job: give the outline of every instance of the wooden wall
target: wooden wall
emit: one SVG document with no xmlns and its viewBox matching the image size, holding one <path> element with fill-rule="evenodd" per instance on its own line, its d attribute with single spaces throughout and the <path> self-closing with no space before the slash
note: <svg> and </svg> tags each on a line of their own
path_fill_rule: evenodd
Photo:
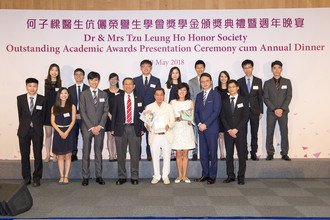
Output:
<svg viewBox="0 0 330 220">
<path fill-rule="evenodd" d="M 330 0 L 0 0 L 0 9 L 31 9 L 76 10 L 164 10 L 187 9 L 246 9 L 269 8 L 305 8 L 326 7 L 330 7 Z"/>
</svg>

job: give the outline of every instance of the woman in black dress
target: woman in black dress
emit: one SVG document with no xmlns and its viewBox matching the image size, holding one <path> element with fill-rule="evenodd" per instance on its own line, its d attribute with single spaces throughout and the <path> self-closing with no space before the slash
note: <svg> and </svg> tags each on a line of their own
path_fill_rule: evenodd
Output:
<svg viewBox="0 0 330 220">
<path fill-rule="evenodd" d="M 51 123 L 54 129 L 55 129 L 53 139 L 53 147 L 52 151 L 58 158 L 58 165 L 60 176 L 59 184 L 67 184 L 69 181 L 69 175 L 71 164 L 71 158 L 72 152 L 74 145 L 74 132 L 71 131 L 75 124 L 76 114 L 76 107 L 68 100 L 69 94 L 67 88 L 60 88 L 57 94 L 55 103 L 51 110 Z"/>
<path fill-rule="evenodd" d="M 55 103 L 57 91 L 58 91 L 62 84 L 60 74 L 60 69 L 58 65 L 54 63 L 49 66 L 49 68 L 47 77 L 45 80 L 44 90 L 44 94 L 46 99 L 46 111 L 44 127 L 45 127 L 45 141 L 46 155 L 45 162 L 49 162 L 50 158 L 50 154 L 52 142 L 52 138 L 54 131 L 51 125 L 51 109 L 52 107 Z M 57 159 L 55 154 L 53 154 L 53 162 Z"/>
<path fill-rule="evenodd" d="M 227 71 L 222 71 L 219 73 L 218 80 L 218 86 L 214 89 L 219 92 L 222 101 L 229 98 L 227 86 L 228 86 L 228 82 L 230 79 L 230 77 Z M 220 122 L 219 128 L 220 126 L 218 142 L 220 153 L 220 160 L 224 160 L 226 159 L 224 153 L 225 149 L 224 134 L 225 131 L 220 119 L 219 118 L 219 124 Z M 220 116 L 218 117 L 220 118 Z"/>
<path fill-rule="evenodd" d="M 113 135 L 111 133 L 111 124 L 112 112 L 115 99 L 115 96 L 119 94 L 124 92 L 123 90 L 119 89 L 119 76 L 115 73 L 111 73 L 109 76 L 109 88 L 104 90 L 108 95 L 109 109 L 108 118 L 105 126 L 105 130 L 107 135 L 107 146 L 109 153 L 109 161 L 112 162 L 117 160 L 117 155 L 116 150 L 115 139 Z"/>
</svg>

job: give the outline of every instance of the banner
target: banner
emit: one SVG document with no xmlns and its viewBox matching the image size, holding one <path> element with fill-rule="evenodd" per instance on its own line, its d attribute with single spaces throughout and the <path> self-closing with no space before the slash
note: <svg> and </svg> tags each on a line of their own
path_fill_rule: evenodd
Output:
<svg viewBox="0 0 330 220">
<path fill-rule="evenodd" d="M 330 92 L 330 74 L 328 74 L 330 30 L 325 23 L 330 20 L 330 8 L 314 8 L 312 9 L 271 9 L 249 10 L 184 10 L 150 11 L 91 11 L 19 10 L 0 10 L 0 61 L 0 70 L 2 74 L 0 100 L 1 98 L 0 159 L 20 159 L 17 132 L 18 123 L 16 97 L 25 92 L 25 78 L 34 77 L 39 80 L 39 93 L 44 94 L 44 80 L 47 76 L 48 67 L 52 63 L 56 63 L 60 66 L 63 85 L 68 87 L 74 83 L 73 70 L 79 67 L 84 69 L 86 73 L 93 70 L 101 74 L 101 89 L 108 89 L 108 75 L 114 71 L 119 74 L 121 80 L 127 76 L 134 77 L 141 74 L 139 63 L 144 59 L 150 59 L 153 63 L 152 74 L 160 78 L 163 86 L 166 82 L 170 68 L 176 66 L 180 68 L 184 83 L 196 76 L 194 65 L 196 60 L 204 60 L 206 64 L 206 71 L 212 75 L 214 87 L 217 86 L 219 71 L 227 70 L 233 80 L 244 76 L 241 66 L 242 60 L 249 59 L 254 61 L 254 75 L 265 81 L 272 77 L 270 64 L 275 60 L 283 61 L 283 77 L 291 79 L 293 90 L 293 97 L 290 105 L 289 122 L 289 155 L 293 158 L 330 158 L 330 152 L 330 117 L 327 96 Z M 263 114 L 259 131 L 259 146 L 258 155 L 265 158 L 266 114 Z M 277 158 L 280 152 L 280 131 L 276 129 L 274 143 Z M 104 156 L 106 159 L 108 154 L 105 144 Z M 79 144 L 81 149 L 81 139 Z"/>
</svg>

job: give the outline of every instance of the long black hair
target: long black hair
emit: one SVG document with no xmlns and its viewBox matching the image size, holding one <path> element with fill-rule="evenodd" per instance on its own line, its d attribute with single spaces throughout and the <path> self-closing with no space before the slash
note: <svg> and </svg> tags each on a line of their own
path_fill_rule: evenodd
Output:
<svg viewBox="0 0 330 220">
<path fill-rule="evenodd" d="M 114 73 L 111 73 L 109 76 L 108 80 L 112 79 L 113 78 L 117 77 L 118 83 L 117 81 L 116 87 L 119 88 L 119 78 L 118 74 Z"/>
<path fill-rule="evenodd" d="M 60 108 L 61 110 L 61 104 L 60 95 L 63 90 L 65 90 L 69 93 L 68 89 L 64 87 L 61 87 L 58 91 L 56 95 L 56 99 L 55 103 L 53 107 L 53 114 L 56 115 L 60 114 L 61 113 Z M 71 112 L 72 108 L 71 98 L 70 100 L 69 96 L 65 103 L 64 110 L 65 108 L 65 112 Z"/>
<path fill-rule="evenodd" d="M 55 63 L 54 63 L 50 65 L 48 71 L 47 78 L 45 80 L 45 86 L 46 88 L 50 88 L 54 86 L 57 88 L 61 87 L 61 83 L 60 70 L 59 66 Z M 56 80 L 55 84 L 52 85 L 51 77 L 50 72 L 53 67 L 56 67 L 58 71 L 58 77 L 57 75 Z"/>
<path fill-rule="evenodd" d="M 172 67 L 169 72 L 167 82 L 165 83 L 168 89 L 170 89 L 173 84 L 172 75 L 172 73 L 175 69 L 178 70 L 179 73 L 178 84 L 181 84 L 181 72 L 179 68 L 175 66 L 176 67 Z"/>
</svg>

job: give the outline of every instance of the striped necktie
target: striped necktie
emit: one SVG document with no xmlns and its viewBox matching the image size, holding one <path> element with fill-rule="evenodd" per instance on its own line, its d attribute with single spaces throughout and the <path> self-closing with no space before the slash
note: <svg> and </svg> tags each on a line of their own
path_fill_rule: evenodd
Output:
<svg viewBox="0 0 330 220">
<path fill-rule="evenodd" d="M 204 91 L 203 96 L 203 104 L 205 107 L 207 97 L 207 93 L 208 92 Z"/>
<path fill-rule="evenodd" d="M 127 104 L 127 124 L 131 124 L 132 122 L 132 105 L 130 95 L 128 95 Z"/>
<path fill-rule="evenodd" d="M 93 93 L 94 93 L 93 96 L 93 102 L 95 106 L 97 103 L 97 97 L 96 92 L 98 91 L 94 90 Z"/>
</svg>

